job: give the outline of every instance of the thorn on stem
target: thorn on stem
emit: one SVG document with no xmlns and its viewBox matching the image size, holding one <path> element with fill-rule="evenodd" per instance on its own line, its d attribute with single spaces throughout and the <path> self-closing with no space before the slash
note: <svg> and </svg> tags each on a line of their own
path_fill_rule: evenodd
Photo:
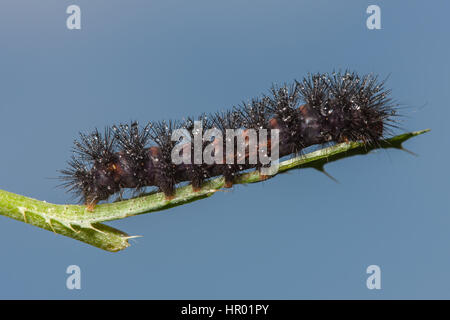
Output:
<svg viewBox="0 0 450 320">
<path fill-rule="evenodd" d="M 417 154 L 410 150 L 403 147 L 403 145 L 401 145 L 397 148 L 413 156 L 418 157 L 418 154 Z"/>
<path fill-rule="evenodd" d="M 50 227 L 55 234 L 57 233 L 54 228 L 51 222 L 51 219 L 48 218 L 47 220 L 46 218 L 46 222 Z"/>
<path fill-rule="evenodd" d="M 338 183 L 340 182 L 325 170 L 323 165 L 322 165 L 318 167 L 314 167 L 314 168 L 322 173 L 332 180 L 337 183 Z"/>
<path fill-rule="evenodd" d="M 81 230 L 75 230 L 72 225 L 72 223 L 71 225 L 70 223 L 66 226 L 75 233 L 78 233 L 76 234 L 80 233 Z"/>
<path fill-rule="evenodd" d="M 18 210 L 22 213 L 24 220 L 25 223 L 29 223 L 27 221 L 26 211 L 27 209 L 23 207 L 19 207 Z"/>
<path fill-rule="evenodd" d="M 90 224 L 90 226 L 89 227 L 94 230 L 100 233 L 105 234 L 107 233 L 105 232 L 100 230 L 94 227 L 94 224 Z"/>
</svg>

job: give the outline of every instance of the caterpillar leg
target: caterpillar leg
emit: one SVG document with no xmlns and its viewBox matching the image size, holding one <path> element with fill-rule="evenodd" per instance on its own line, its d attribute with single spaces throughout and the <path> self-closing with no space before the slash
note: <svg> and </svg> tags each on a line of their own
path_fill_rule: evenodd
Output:
<svg viewBox="0 0 450 320">
<path fill-rule="evenodd" d="M 202 185 L 204 181 L 208 176 L 208 172 L 201 167 L 202 166 L 194 165 L 192 169 L 190 170 L 189 179 L 191 182 L 192 189 L 195 193 L 201 190 Z"/>
<path fill-rule="evenodd" d="M 226 179 L 224 186 L 226 188 L 232 188 L 233 184 L 233 181 L 229 181 L 229 180 L 227 181 Z"/>
<path fill-rule="evenodd" d="M 165 195 L 165 200 L 168 201 L 173 200 L 175 197 L 175 195 Z"/>
<path fill-rule="evenodd" d="M 97 202 L 89 202 L 91 203 L 86 203 L 86 207 L 87 211 L 92 212 L 93 212 L 96 206 Z"/>
<path fill-rule="evenodd" d="M 165 200 L 169 201 L 175 198 L 175 190 L 173 185 L 165 185 L 162 187 L 160 186 L 159 188 L 162 193 L 163 191 L 165 198 Z"/>
</svg>

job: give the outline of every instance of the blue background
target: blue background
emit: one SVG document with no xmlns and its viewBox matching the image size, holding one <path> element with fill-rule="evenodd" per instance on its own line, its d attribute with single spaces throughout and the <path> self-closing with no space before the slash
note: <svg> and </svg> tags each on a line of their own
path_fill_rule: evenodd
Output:
<svg viewBox="0 0 450 320">
<path fill-rule="evenodd" d="M 162 212 L 110 222 L 115 228 L 145 236 L 132 242 L 132 247 L 118 253 L 108 253 L 62 236 L 0 216 L 0 298 L 327 298 L 389 299 L 394 298 L 450 298 L 449 132 L 450 55 L 448 15 L 450 8 L 448 1 L 246 1 L 102 0 L 44 1 L 2 0 L 0 6 L 0 188 L 54 203 L 67 203 L 73 201 L 53 180 L 69 158 L 73 140 L 79 132 L 120 122 L 174 119 L 225 109 L 265 92 L 272 84 L 300 79 L 308 72 L 324 72 L 348 68 L 363 73 L 374 72 L 384 77 L 390 75 L 387 86 L 393 88 L 393 97 L 405 107 L 402 125 L 405 131 L 432 128 L 431 132 L 407 142 L 405 146 L 420 156 L 416 157 L 397 150 L 379 151 L 371 155 L 354 157 L 330 164 L 327 169 L 340 183 L 310 169 L 291 172 L 261 184 L 235 187 L 232 192 L 219 192 L 212 198 Z M 72 264 L 80 265 L 82 273 L 82 290 L 66 290 L 66 267 Z M 378 3 L 382 12 L 382 30 L 367 30 L 366 25 L 366 7 Z M 82 13 L 82 30 L 66 29 L 66 7 L 71 4 L 80 5 Z M 382 273 L 382 290 L 366 289 L 366 268 L 373 264 L 380 265 Z"/>
</svg>

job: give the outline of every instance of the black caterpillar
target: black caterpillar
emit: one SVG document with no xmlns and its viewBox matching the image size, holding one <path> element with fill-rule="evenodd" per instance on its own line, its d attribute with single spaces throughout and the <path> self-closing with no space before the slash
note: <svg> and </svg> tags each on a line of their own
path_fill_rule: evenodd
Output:
<svg viewBox="0 0 450 320">
<path fill-rule="evenodd" d="M 391 133 L 390 129 L 395 127 L 396 106 L 389 97 L 391 91 L 384 88 L 385 81 L 379 81 L 377 76 L 370 75 L 360 76 L 352 72 L 337 72 L 330 74 L 310 74 L 300 82 L 271 88 L 270 94 L 252 100 L 228 111 L 198 118 L 202 123 L 202 130 L 217 128 L 225 135 L 225 129 L 251 128 L 256 130 L 267 129 L 279 129 L 279 157 L 294 154 L 309 146 L 331 142 L 362 141 L 367 144 L 375 144 Z M 88 135 L 80 134 L 80 140 L 74 142 L 74 154 L 69 162 L 69 169 L 61 171 L 64 186 L 78 195 L 85 204 L 92 208 L 98 201 L 105 200 L 126 188 L 142 189 L 148 186 L 156 186 L 169 198 L 173 196 L 175 187 L 179 182 L 190 181 L 194 190 L 200 188 L 203 182 L 211 177 L 224 175 L 227 187 L 231 187 L 236 173 L 249 168 L 259 168 L 261 165 L 241 164 L 174 164 L 171 159 L 171 151 L 177 143 L 171 140 L 173 129 L 185 128 L 192 134 L 194 119 L 189 117 L 184 123 L 164 122 L 149 123 L 141 129 L 136 122 L 128 125 L 113 126 L 105 130 L 103 134 L 96 130 Z"/>
</svg>

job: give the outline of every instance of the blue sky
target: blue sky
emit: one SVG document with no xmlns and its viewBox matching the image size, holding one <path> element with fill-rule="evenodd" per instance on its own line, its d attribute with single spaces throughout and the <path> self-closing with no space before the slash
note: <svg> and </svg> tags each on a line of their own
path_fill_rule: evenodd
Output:
<svg viewBox="0 0 450 320">
<path fill-rule="evenodd" d="M 0 216 L 0 238 L 2 257 L 0 267 L 0 298 L 216 298 L 331 299 L 450 298 L 450 244 L 448 127 L 450 90 L 448 3 L 443 1 L 353 1 L 174 1 L 103 0 L 53 1 L 2 0 L 0 6 L 0 140 L 2 147 L 0 162 L 0 188 L 50 202 L 69 203 L 74 201 L 53 180 L 69 158 L 73 140 L 79 132 L 120 122 L 174 119 L 225 109 L 266 92 L 274 82 L 279 84 L 301 78 L 309 72 L 325 72 L 348 68 L 363 74 L 373 72 L 389 79 L 387 83 L 395 100 L 404 106 L 403 131 L 431 128 L 431 132 L 406 143 L 405 147 L 417 153 L 418 158 L 396 150 L 380 151 L 364 157 L 354 157 L 330 164 L 326 169 L 339 180 L 339 184 L 312 170 L 298 170 L 258 185 L 238 186 L 230 192 L 220 192 L 211 198 L 161 212 L 115 221 L 111 225 L 132 234 L 144 235 L 124 251 L 112 254 L 55 234 Z M 66 8 L 72 4 L 80 5 L 82 13 L 82 30 L 66 29 Z M 82 290 L 67 290 L 65 270 L 72 263 L 81 267 Z M 368 30 L 366 8 L 373 3 L 381 7 L 382 30 Z M 368 290 L 366 268 L 373 264 L 381 266 L 382 290 Z"/>
</svg>

